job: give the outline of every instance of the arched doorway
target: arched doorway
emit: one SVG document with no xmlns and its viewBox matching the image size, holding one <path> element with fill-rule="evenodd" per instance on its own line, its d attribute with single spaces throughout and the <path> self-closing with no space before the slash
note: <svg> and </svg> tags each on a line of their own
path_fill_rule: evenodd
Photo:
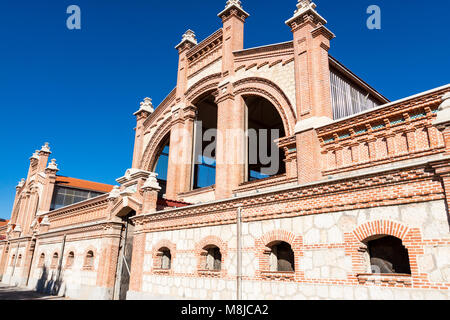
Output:
<svg viewBox="0 0 450 320">
<path fill-rule="evenodd" d="M 282 119 L 277 110 L 270 101 L 260 96 L 254 95 L 248 95 L 243 97 L 245 103 L 246 111 L 247 139 L 247 152 L 246 181 L 250 181 L 262 179 L 286 173 L 285 158 L 283 150 L 277 147 L 275 140 L 286 135 Z"/>
</svg>

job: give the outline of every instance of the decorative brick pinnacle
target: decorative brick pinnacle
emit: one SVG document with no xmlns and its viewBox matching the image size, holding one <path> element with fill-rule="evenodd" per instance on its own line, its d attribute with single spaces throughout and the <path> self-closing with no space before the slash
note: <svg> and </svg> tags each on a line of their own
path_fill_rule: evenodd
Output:
<svg viewBox="0 0 450 320">
<path fill-rule="evenodd" d="M 55 171 L 59 171 L 59 170 L 56 163 L 56 159 L 51 159 L 51 162 L 48 164 L 47 169 Z"/>
<path fill-rule="evenodd" d="M 49 144 L 48 142 L 44 142 L 46 143 L 42 146 L 40 151 L 43 152 L 47 153 L 51 153 L 50 149 Z"/>
<path fill-rule="evenodd" d="M 22 188 L 25 184 L 25 180 L 23 177 L 19 182 L 16 188 Z"/>
<path fill-rule="evenodd" d="M 295 10 L 294 14 L 301 13 L 309 9 L 314 9 L 317 7 L 315 3 L 311 2 L 311 0 L 298 0 L 298 2 L 296 6 L 297 8 L 297 10 Z"/>
<path fill-rule="evenodd" d="M 120 187 L 118 186 L 114 186 L 112 190 L 109 194 L 108 199 L 115 199 L 119 197 L 120 195 Z"/>
<path fill-rule="evenodd" d="M 227 13 L 232 10 L 239 12 L 241 19 L 245 20 L 250 15 L 242 8 L 241 1 L 239 0 L 228 0 L 226 3 L 225 9 L 221 11 L 218 15 L 219 18 L 220 16 L 223 20 L 223 15 L 227 16 L 226 12 Z"/>
<path fill-rule="evenodd" d="M 197 40 L 194 31 L 193 31 L 189 29 L 182 35 L 182 39 L 181 41 L 175 48 L 177 49 L 186 43 L 189 43 L 195 46 L 196 44 L 197 46 Z"/>
<path fill-rule="evenodd" d="M 36 150 L 32 155 L 30 158 L 30 160 L 34 159 L 39 160 L 39 154 L 38 156 L 39 150 Z"/>
<path fill-rule="evenodd" d="M 42 226 L 49 226 L 50 224 L 50 222 L 48 217 L 46 214 L 42 220 L 40 224 Z"/>
<path fill-rule="evenodd" d="M 315 9 L 317 7 L 315 3 L 310 0 L 299 0 L 296 6 L 297 8 L 294 12 L 294 16 L 285 22 L 287 25 L 292 27 L 291 24 L 296 22 L 305 15 L 311 14 L 314 18 L 314 21 L 316 25 L 324 25 L 328 22 L 321 16 L 319 15 Z"/>
<path fill-rule="evenodd" d="M 141 112 L 146 112 L 150 113 L 150 114 L 154 112 L 154 109 L 152 103 L 152 99 L 148 97 L 146 97 L 143 102 L 140 103 L 140 109 L 136 112 L 133 114 L 136 115 Z"/>
<path fill-rule="evenodd" d="M 151 172 L 148 177 L 143 186 L 142 187 L 143 190 L 161 190 L 161 187 L 160 187 L 156 177 L 157 177 L 157 174 L 153 172 Z"/>
<path fill-rule="evenodd" d="M 235 6 L 236 6 L 242 9 L 241 1 L 239 0 L 228 0 L 226 4 L 225 9 L 226 9 L 234 5 Z"/>
<path fill-rule="evenodd" d="M 446 92 L 442 97 L 442 103 L 440 105 L 438 110 L 441 111 L 450 108 L 450 92 Z"/>
</svg>

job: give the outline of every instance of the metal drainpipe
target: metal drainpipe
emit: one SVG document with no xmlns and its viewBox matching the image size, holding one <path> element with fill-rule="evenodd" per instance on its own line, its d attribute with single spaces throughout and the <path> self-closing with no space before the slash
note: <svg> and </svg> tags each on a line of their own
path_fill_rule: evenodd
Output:
<svg viewBox="0 0 450 320">
<path fill-rule="evenodd" d="M 125 239 L 127 231 L 127 226 L 126 222 L 122 224 L 120 237 L 119 244 L 118 257 L 117 261 L 116 274 L 114 287 L 113 296 L 113 300 L 119 300 L 120 296 L 120 287 L 121 277 L 123 266 L 123 262 L 122 260 L 125 243 Z"/>
<path fill-rule="evenodd" d="M 242 224 L 241 216 L 241 212 L 242 208 L 238 206 L 237 211 L 237 300 L 242 300 L 242 256 L 241 239 L 242 235 L 241 222 Z"/>
<path fill-rule="evenodd" d="M 10 281 L 11 280 L 13 279 L 15 270 L 16 264 L 18 257 L 19 249 L 20 241 L 18 241 L 15 257 L 14 261 L 13 268 L 11 276 L 11 277 Z"/>
<path fill-rule="evenodd" d="M 32 250 L 30 266 L 28 272 L 27 276 L 26 287 L 28 287 L 29 280 L 32 268 L 34 256 L 36 245 L 36 240 L 31 240 L 34 241 L 33 250 Z"/>
<path fill-rule="evenodd" d="M 62 243 L 61 252 L 61 256 L 60 256 L 58 265 L 57 274 L 55 282 L 56 284 L 57 282 L 58 284 L 61 273 L 62 265 L 64 254 L 65 245 L 66 239 L 66 235 L 64 235 Z M 53 294 L 57 294 L 57 292 L 55 292 L 56 287 L 53 287 Z"/>
</svg>

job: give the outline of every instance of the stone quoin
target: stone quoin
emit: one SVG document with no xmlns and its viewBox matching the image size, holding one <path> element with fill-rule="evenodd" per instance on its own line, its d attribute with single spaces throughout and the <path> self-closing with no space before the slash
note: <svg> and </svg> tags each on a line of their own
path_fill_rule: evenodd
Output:
<svg viewBox="0 0 450 320">
<path fill-rule="evenodd" d="M 391 102 L 328 53 L 334 35 L 312 1 L 300 0 L 292 17 L 285 22 L 292 32 L 291 41 L 244 49 L 244 25 L 249 15 L 238 0 L 229 0 L 218 16 L 224 25 L 202 41 L 198 41 L 194 31 L 188 29 L 175 48 L 179 52 L 177 85 L 157 107 L 146 97 L 135 113 L 136 127 L 132 165 L 114 186 L 58 175 L 59 167 L 55 159 L 48 161 L 51 151 L 48 142 L 31 156 L 27 177 L 18 182 L 10 221 L 0 222 L 0 278 L 3 283 L 80 299 L 448 299 L 450 282 L 450 237 L 449 226 L 450 164 L 450 84 Z M 270 158 L 278 163 L 276 172 L 267 173 L 265 161 L 252 157 L 253 147 L 247 132 L 276 129 L 280 138 L 272 140 L 254 136 L 258 152 L 276 147 Z M 209 129 L 219 133 L 214 143 L 201 138 Z M 205 150 L 211 147 L 216 150 L 207 156 Z"/>
</svg>

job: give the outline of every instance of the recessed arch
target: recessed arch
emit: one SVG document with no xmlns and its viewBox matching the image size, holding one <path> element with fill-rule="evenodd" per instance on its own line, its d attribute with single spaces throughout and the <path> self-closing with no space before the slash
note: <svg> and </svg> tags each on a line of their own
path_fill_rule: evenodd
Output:
<svg viewBox="0 0 450 320">
<path fill-rule="evenodd" d="M 287 136 L 291 136 L 294 132 L 296 120 L 296 116 L 294 108 L 287 96 L 278 85 L 267 79 L 259 77 L 250 77 L 246 78 L 240 79 L 233 83 L 234 90 L 234 94 L 242 96 L 242 97 L 250 95 L 256 95 L 264 98 L 271 102 L 277 110 L 282 119 L 285 131 Z"/>
</svg>

